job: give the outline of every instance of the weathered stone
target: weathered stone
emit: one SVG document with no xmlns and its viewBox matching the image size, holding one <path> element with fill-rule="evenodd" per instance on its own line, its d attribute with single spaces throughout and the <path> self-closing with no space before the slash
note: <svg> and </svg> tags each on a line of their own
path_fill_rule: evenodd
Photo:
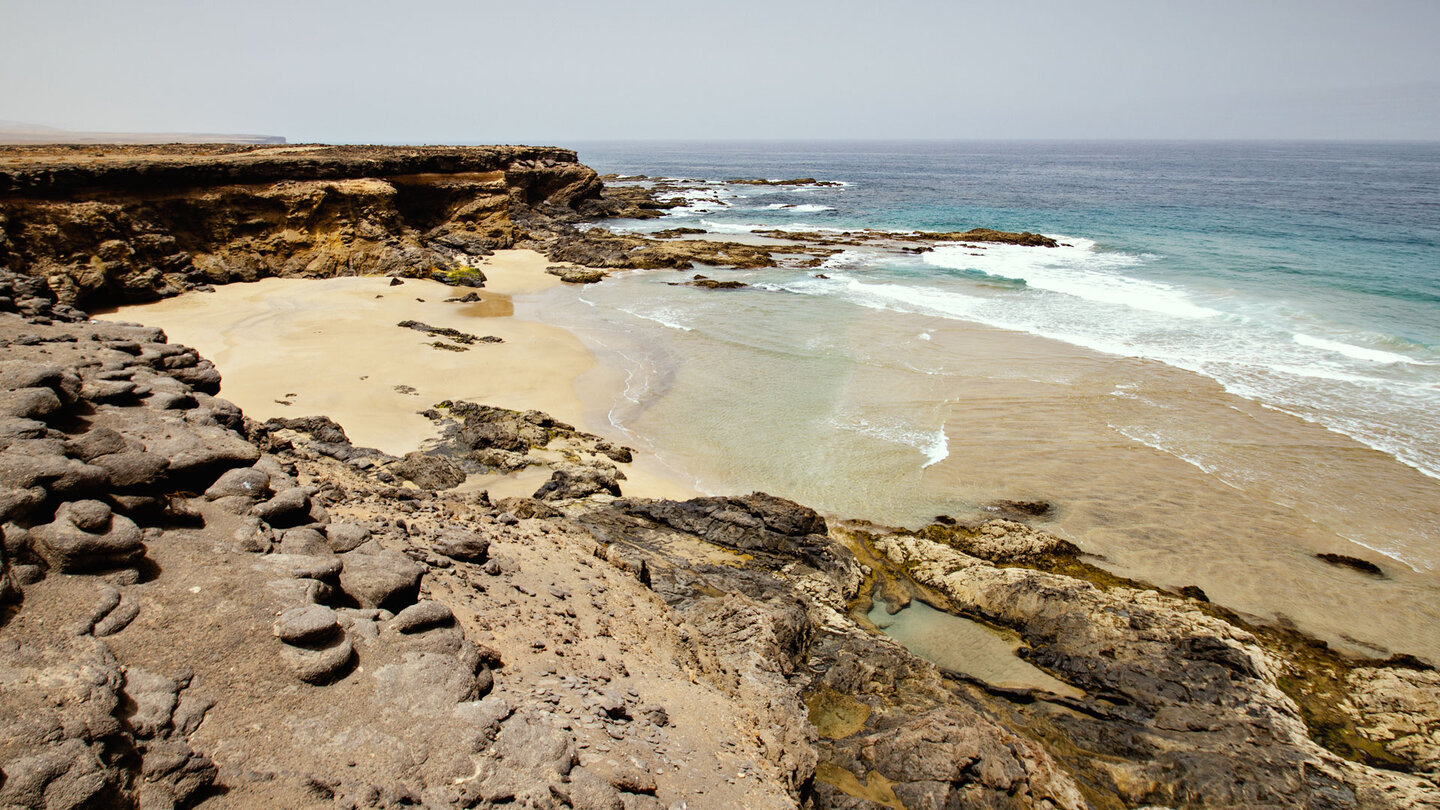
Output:
<svg viewBox="0 0 1440 810">
<path fill-rule="evenodd" d="M 577 467 L 556 469 L 548 481 L 535 492 L 533 497 L 542 500 L 563 500 L 581 498 L 600 493 L 618 497 L 621 493 L 618 479 L 621 475 L 613 468 Z"/>
<path fill-rule="evenodd" d="M 487 538 L 474 532 L 459 530 L 448 530 L 441 533 L 432 547 L 437 553 L 451 558 L 467 562 L 482 563 L 487 559 L 490 542 Z"/>
<path fill-rule="evenodd" d="M 80 496 L 98 491 L 109 484 L 109 475 L 104 469 L 40 449 L 37 453 L 16 443 L 0 455 L 0 485 L 23 490 L 38 486 L 45 487 L 53 495 L 63 498 Z"/>
<path fill-rule="evenodd" d="M 441 603 L 429 600 L 422 600 L 400 611 L 391 622 L 390 626 L 402 633 L 415 633 L 435 627 L 452 624 L 454 620 L 453 614 L 449 608 Z"/>
<path fill-rule="evenodd" d="M 362 608 L 383 608 L 395 612 L 415 602 L 423 569 L 403 554 L 390 551 L 368 554 L 360 550 L 341 555 L 345 565 L 340 573 L 340 588 Z"/>
<path fill-rule="evenodd" d="M 206 498 L 213 501 L 223 497 L 240 495 L 255 499 L 263 498 L 269 491 L 270 475 L 254 467 L 229 469 L 223 474 L 203 493 Z"/>
<path fill-rule="evenodd" d="M 301 527 L 289 529 L 283 532 L 279 546 L 281 553 L 299 555 L 329 555 L 333 553 L 325 535 L 312 528 Z"/>
<path fill-rule="evenodd" d="M 121 567 L 132 565 L 144 554 L 141 530 L 128 518 L 112 514 L 109 506 L 99 501 L 81 501 L 63 504 L 52 523 L 32 528 L 30 533 L 37 550 L 52 568 L 65 572 L 80 572 Z"/>
<path fill-rule="evenodd" d="M 342 553 L 350 551 L 362 545 L 370 539 L 370 530 L 358 524 L 345 522 L 334 522 L 325 527 L 326 539 L 331 550 L 336 553 Z"/>
<path fill-rule="evenodd" d="M 19 419 L 42 419 L 61 410 L 62 404 L 52 389 L 36 387 L 8 391 L 0 390 L 0 416 Z"/>
<path fill-rule="evenodd" d="M 169 460 L 157 454 L 140 451 L 129 451 L 100 456 L 90 460 L 91 464 L 104 470 L 109 474 L 111 484 L 120 488 L 141 487 L 148 487 L 158 482 L 166 473 L 170 464 Z"/>
<path fill-rule="evenodd" d="M 441 490 L 451 488 L 464 482 L 466 475 L 456 464 L 448 459 L 416 451 L 407 454 L 401 461 L 391 465 L 391 470 L 394 474 L 411 481 L 423 489 Z"/>
<path fill-rule="evenodd" d="M 110 455 L 127 451 L 129 448 L 124 438 L 119 432 L 107 427 L 95 427 L 81 435 L 65 441 L 65 451 L 67 455 L 87 462 L 99 456 Z"/>
<path fill-rule="evenodd" d="M 335 612 L 327 607 L 312 604 L 287 610 L 276 619 L 273 627 L 275 636 L 288 644 L 300 646 L 316 647 L 325 645 L 339 629 Z"/>
<path fill-rule="evenodd" d="M 305 491 L 297 487 L 281 491 L 269 500 L 256 504 L 252 513 L 273 526 L 280 527 L 308 522 L 310 503 L 309 498 Z"/>
<path fill-rule="evenodd" d="M 307 683 L 322 685 L 344 675 L 348 670 L 354 658 L 354 648 L 349 638 L 343 634 L 337 634 L 328 645 L 318 648 L 299 647 L 287 645 L 282 648 L 282 656 L 297 678 Z"/>
</svg>

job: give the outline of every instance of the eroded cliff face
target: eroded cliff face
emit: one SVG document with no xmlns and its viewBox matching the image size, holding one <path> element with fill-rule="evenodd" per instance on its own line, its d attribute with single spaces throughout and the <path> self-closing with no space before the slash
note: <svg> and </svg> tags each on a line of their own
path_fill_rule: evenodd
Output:
<svg viewBox="0 0 1440 810">
<path fill-rule="evenodd" d="M 601 183 L 594 171 L 578 162 L 573 151 L 544 147 L 168 146 L 0 147 L 0 266 L 45 280 L 63 303 L 85 306 L 154 299 L 206 285 L 276 276 L 301 277 L 378 274 L 436 278 L 454 284 L 478 286 L 484 276 L 471 267 L 470 257 L 548 237 L 584 212 L 599 213 Z"/>
</svg>

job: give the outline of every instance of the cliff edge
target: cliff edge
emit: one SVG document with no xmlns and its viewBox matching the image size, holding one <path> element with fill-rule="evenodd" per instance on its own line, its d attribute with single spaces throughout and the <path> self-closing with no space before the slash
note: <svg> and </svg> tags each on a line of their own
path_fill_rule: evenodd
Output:
<svg viewBox="0 0 1440 810">
<path fill-rule="evenodd" d="M 0 266 L 44 279 L 64 304 L 92 306 L 154 299 L 203 286 L 275 276 L 300 277 L 381 274 L 434 278 L 454 284 L 478 286 L 484 279 L 470 258 L 497 249 L 532 243 L 584 214 L 602 214 L 601 181 L 570 149 L 511 146 L 448 147 L 172 145 L 157 146 L 0 146 Z"/>
</svg>

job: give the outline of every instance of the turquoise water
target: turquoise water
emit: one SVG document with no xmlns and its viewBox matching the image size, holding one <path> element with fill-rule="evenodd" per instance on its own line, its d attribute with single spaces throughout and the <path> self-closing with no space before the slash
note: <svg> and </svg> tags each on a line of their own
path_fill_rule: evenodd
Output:
<svg viewBox="0 0 1440 810">
<path fill-rule="evenodd" d="M 1151 359 L 1213 378 L 1230 392 L 1316 423 L 1377 449 L 1432 477 L 1440 477 L 1440 144 L 1131 143 L 779 143 L 775 144 L 594 144 L 580 148 L 581 159 L 601 171 L 711 181 L 692 194 L 693 204 L 656 223 L 633 223 L 638 230 L 687 224 L 730 235 L 766 227 L 961 230 L 977 227 L 1044 232 L 1072 245 L 1051 250 L 993 247 L 981 254 L 953 245 L 914 258 L 849 251 L 826 262 L 824 280 L 801 271 L 766 279 L 771 288 L 807 296 L 838 298 L 862 307 L 958 319 L 1044 336 L 1114 355 Z M 746 187 L 717 182 L 736 177 L 812 177 L 845 183 L 839 187 Z"/>
<path fill-rule="evenodd" d="M 1222 144 L 642 144 L 581 146 L 581 159 L 603 171 L 683 178 L 688 205 L 659 220 L 610 222 L 611 228 L 644 231 L 684 225 L 741 240 L 756 228 L 958 230 L 980 227 L 1046 232 L 1066 244 L 1058 249 L 943 245 L 919 255 L 850 247 L 815 269 L 699 270 L 751 286 L 726 292 L 671 285 L 689 275 L 667 270 L 618 273 L 599 285 L 558 288 L 524 311 L 575 331 L 597 355 L 611 393 L 587 397 L 590 424 L 656 456 L 704 493 L 768 491 L 836 516 L 916 527 L 938 515 L 975 516 L 995 499 L 1043 499 L 1056 505 L 1046 525 L 1120 573 L 1169 587 L 1198 584 L 1219 604 L 1266 619 L 1281 615 L 1339 647 L 1361 653 L 1409 652 L 1440 662 L 1440 228 L 1440 147 L 1432 145 Z M 1381 580 L 1319 562 L 1317 551 L 1364 556 L 1387 571 Z M 743 177 L 831 179 L 841 186 L 759 187 L 725 182 Z"/>
</svg>

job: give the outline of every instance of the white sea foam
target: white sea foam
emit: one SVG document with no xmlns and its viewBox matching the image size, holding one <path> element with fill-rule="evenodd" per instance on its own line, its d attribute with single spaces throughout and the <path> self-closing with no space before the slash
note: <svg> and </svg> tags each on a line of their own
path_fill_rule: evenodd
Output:
<svg viewBox="0 0 1440 810">
<path fill-rule="evenodd" d="M 918 339 L 926 341 L 930 341 L 933 339 L 929 333 L 922 333 L 916 337 L 918 337 Z"/>
<path fill-rule="evenodd" d="M 888 442 L 908 446 L 923 454 L 925 461 L 920 468 L 928 468 L 949 457 L 948 439 L 944 424 L 932 431 L 897 422 L 874 422 L 858 416 L 832 418 L 829 423 L 834 427 L 855 432 Z"/>
<path fill-rule="evenodd" d="M 679 313 L 666 309 L 662 309 L 655 312 L 649 313 L 618 307 L 620 311 L 638 318 L 656 323 L 667 328 L 688 332 L 692 332 L 693 328 L 678 322 Z"/>
<path fill-rule="evenodd" d="M 801 213 L 812 213 L 835 210 L 834 207 L 820 204 L 792 204 L 776 203 L 765 206 L 765 210 L 778 211 L 783 211 Z"/>
<path fill-rule="evenodd" d="M 1097 251 L 1095 241 L 1061 236 L 1056 238 L 1072 245 L 1042 249 L 1016 245 L 988 244 L 979 250 L 961 245 L 941 245 L 923 257 L 926 263 L 936 267 L 979 271 L 992 276 L 1024 280 L 1028 286 L 1099 303 L 1116 305 L 1183 318 L 1207 318 L 1222 314 L 1217 310 L 1196 304 L 1182 291 L 1170 285 L 1126 275 L 1124 271 L 1142 265 L 1141 258 L 1127 254 Z"/>
<path fill-rule="evenodd" d="M 1424 365 L 1430 364 L 1397 353 L 1361 347 L 1300 333 L 1293 335 L 1294 342 L 1301 345 L 1336 353 L 1352 358 L 1378 363 L 1400 363 Z"/>
</svg>

